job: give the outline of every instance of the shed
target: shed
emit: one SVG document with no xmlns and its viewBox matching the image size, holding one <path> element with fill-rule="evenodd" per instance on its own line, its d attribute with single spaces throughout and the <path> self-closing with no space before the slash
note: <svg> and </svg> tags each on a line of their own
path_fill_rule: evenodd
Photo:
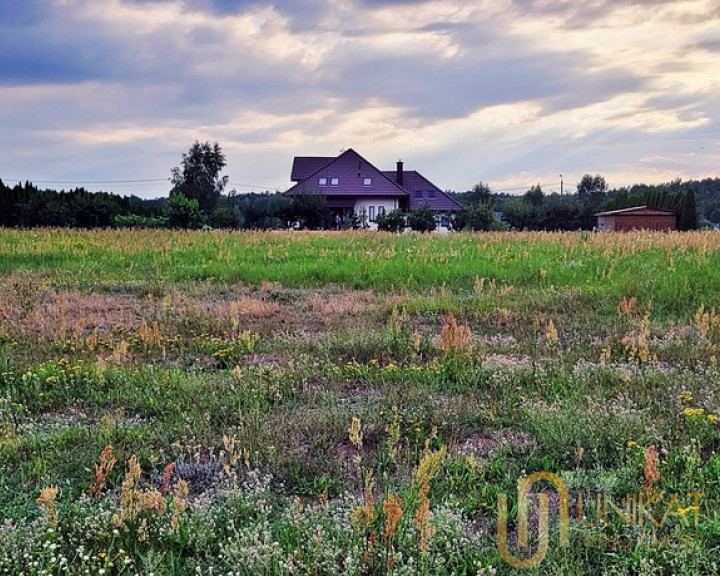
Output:
<svg viewBox="0 0 720 576">
<path fill-rule="evenodd" d="M 662 231 L 677 230 L 677 214 L 671 211 L 648 208 L 647 206 L 641 206 L 617 210 L 596 213 L 597 221 L 597 229 L 600 231 L 614 231 L 621 232 L 641 229 Z"/>
</svg>

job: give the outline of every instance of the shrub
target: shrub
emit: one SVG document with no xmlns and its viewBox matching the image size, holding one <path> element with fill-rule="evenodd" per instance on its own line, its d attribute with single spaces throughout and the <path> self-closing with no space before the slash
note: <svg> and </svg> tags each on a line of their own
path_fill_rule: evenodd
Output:
<svg viewBox="0 0 720 576">
<path fill-rule="evenodd" d="M 379 230 L 395 233 L 398 233 L 404 231 L 406 224 L 405 216 L 401 211 L 396 209 L 390 212 L 381 214 L 377 216 L 376 221 Z"/>
<path fill-rule="evenodd" d="M 478 203 L 467 207 L 455 215 L 452 220 L 452 227 L 456 230 L 485 231 L 489 231 L 496 228 L 498 221 L 490 205 L 486 203 Z"/>
<path fill-rule="evenodd" d="M 435 216 L 428 204 L 426 204 L 416 210 L 411 212 L 408 216 L 408 224 L 413 231 L 423 232 L 433 232 L 436 228 Z"/>
<path fill-rule="evenodd" d="M 200 227 L 202 223 L 202 219 L 197 200 L 188 198 L 181 194 L 177 194 L 170 197 L 167 204 L 169 212 L 169 222 L 172 227 L 187 229 L 196 229 Z"/>
</svg>

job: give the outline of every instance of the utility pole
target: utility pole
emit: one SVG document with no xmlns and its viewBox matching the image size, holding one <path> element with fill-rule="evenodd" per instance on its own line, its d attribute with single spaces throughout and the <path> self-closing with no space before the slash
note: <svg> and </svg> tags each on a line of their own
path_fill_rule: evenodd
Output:
<svg viewBox="0 0 720 576">
<path fill-rule="evenodd" d="M 561 174 L 559 174 L 560 180 L 560 194 L 563 195 L 563 175 Z"/>
</svg>

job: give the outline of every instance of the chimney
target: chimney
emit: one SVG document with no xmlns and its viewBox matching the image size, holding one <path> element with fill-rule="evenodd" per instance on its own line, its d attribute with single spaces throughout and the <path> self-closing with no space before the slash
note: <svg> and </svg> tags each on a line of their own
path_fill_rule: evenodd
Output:
<svg viewBox="0 0 720 576">
<path fill-rule="evenodd" d="M 396 176 L 396 181 L 399 186 L 403 187 L 404 183 L 403 161 L 398 159 L 397 163 Z"/>
</svg>

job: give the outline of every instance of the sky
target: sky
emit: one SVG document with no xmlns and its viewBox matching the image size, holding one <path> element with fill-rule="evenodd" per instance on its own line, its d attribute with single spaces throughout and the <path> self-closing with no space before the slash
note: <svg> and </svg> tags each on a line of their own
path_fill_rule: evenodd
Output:
<svg viewBox="0 0 720 576">
<path fill-rule="evenodd" d="M 195 141 L 219 142 L 228 160 L 224 173 L 238 192 L 288 189 L 293 156 L 332 156 L 351 147 L 380 169 L 393 169 L 398 158 L 445 190 L 465 191 L 484 181 L 496 192 L 522 193 L 536 183 L 547 193 L 573 190 L 584 173 L 602 174 L 611 187 L 720 176 L 720 0 L 299 0 L 291 3 L 253 0 L 0 0 L 0 178 L 7 183 L 28 179 L 45 188 L 66 189 L 77 186 L 149 198 L 168 195 L 170 172 Z"/>
</svg>

